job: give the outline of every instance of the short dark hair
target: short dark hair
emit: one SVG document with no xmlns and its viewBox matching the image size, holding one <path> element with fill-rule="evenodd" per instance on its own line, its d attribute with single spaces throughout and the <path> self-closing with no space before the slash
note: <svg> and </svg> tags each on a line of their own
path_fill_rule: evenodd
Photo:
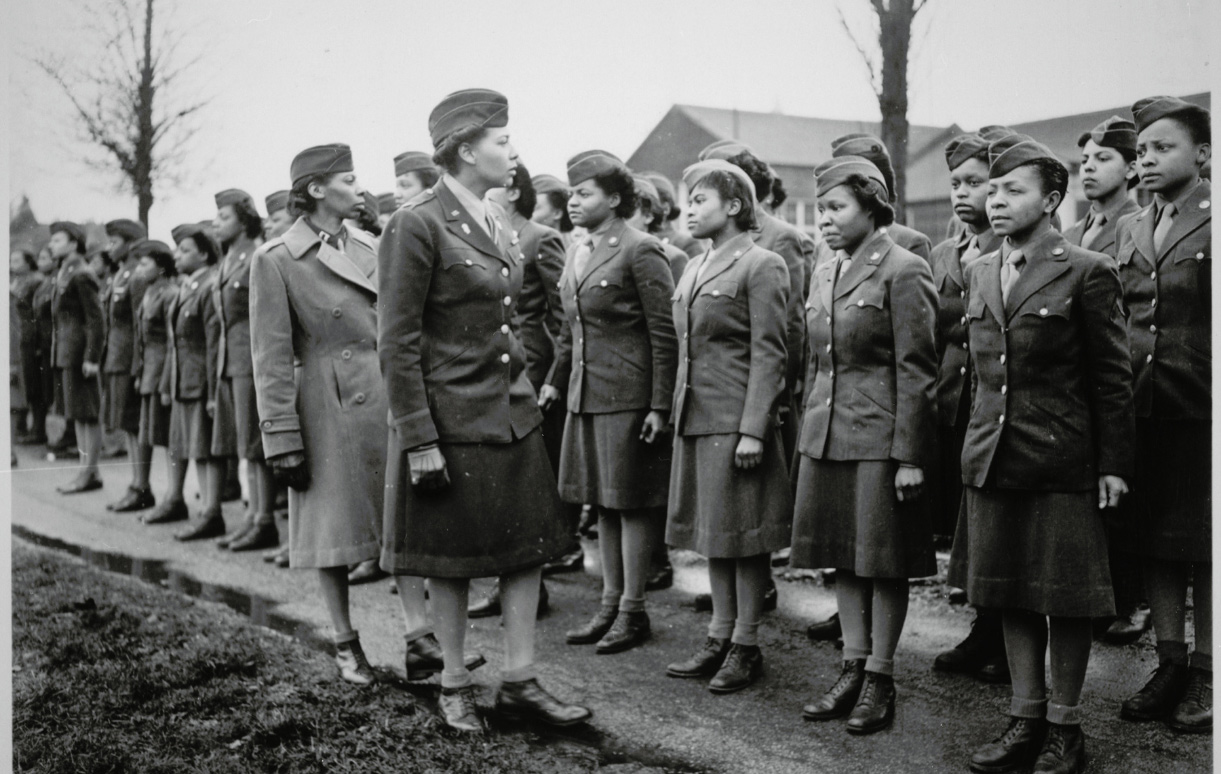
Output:
<svg viewBox="0 0 1221 774">
<path fill-rule="evenodd" d="M 774 177 L 771 188 L 771 206 L 778 209 L 787 199 L 788 195 L 781 178 Z"/>
<path fill-rule="evenodd" d="M 884 227 L 892 225 L 895 221 L 895 211 L 890 202 L 887 190 L 875 180 L 860 174 L 853 174 L 848 177 L 843 185 L 848 189 L 861 207 L 873 216 L 875 227 Z"/>
<path fill-rule="evenodd" d="M 1169 119 L 1176 122 L 1186 130 L 1193 143 L 1198 144 L 1211 144 L 1211 120 L 1210 115 L 1207 111 L 1199 110 L 1190 110 L 1168 116 Z"/>
<path fill-rule="evenodd" d="M 206 265 L 214 265 L 219 261 L 220 255 L 220 250 L 219 246 L 213 238 L 201 230 L 188 234 L 186 238 L 191 239 L 199 250 L 205 254 Z"/>
<path fill-rule="evenodd" d="M 365 204 L 361 204 L 357 209 L 357 216 L 356 221 L 358 226 L 363 230 L 375 237 L 380 237 L 383 232 L 379 219 L 379 214 L 375 211 L 370 210 Z"/>
<path fill-rule="evenodd" d="M 754 184 L 756 193 L 760 200 L 765 197 L 771 192 L 774 176 L 767 164 L 756 157 L 749 151 L 745 150 L 727 160 L 743 170 L 751 179 Z"/>
<path fill-rule="evenodd" d="M 537 201 L 537 195 L 529 171 L 524 165 L 519 163 L 513 174 L 512 182 L 510 187 L 518 191 L 518 197 L 513 206 L 517 213 L 528 220 L 532 217 Z"/>
<path fill-rule="evenodd" d="M 555 190 L 551 190 L 544 193 L 552 209 L 558 210 L 561 214 L 559 225 L 559 229 L 561 233 L 568 233 L 574 230 L 574 226 L 567 210 L 568 195 L 561 191 Z"/>
<path fill-rule="evenodd" d="M 148 257 L 152 259 L 158 268 L 167 277 L 175 277 L 177 273 L 173 252 L 160 250 L 155 250 L 148 253 Z"/>
<path fill-rule="evenodd" d="M 440 178 L 440 171 L 435 167 L 430 167 L 411 170 L 407 174 L 415 174 L 424 188 L 433 188 Z"/>
<path fill-rule="evenodd" d="M 620 198 L 620 202 L 613 213 L 620 218 L 629 218 L 638 207 L 638 197 L 635 191 L 635 180 L 626 167 L 618 166 L 595 176 L 591 179 L 608 197 L 618 194 Z"/>
<path fill-rule="evenodd" d="M 295 218 L 301 215 L 314 213 L 317 208 L 317 200 L 309 194 L 308 187 L 314 183 L 325 185 L 338 173 L 333 172 L 310 175 L 295 182 L 289 192 L 288 209 L 289 214 Z"/>
<path fill-rule="evenodd" d="M 263 226 L 263 220 L 259 215 L 252 201 L 245 198 L 241 198 L 231 204 L 234 212 L 243 225 L 246 237 L 253 239 L 258 237 L 262 234 Z"/>
<path fill-rule="evenodd" d="M 1037 158 L 1024 165 L 1034 168 L 1039 177 L 1043 196 L 1054 192 L 1060 193 L 1061 203 L 1067 190 L 1069 175 L 1067 168 L 1058 160 L 1049 158 Z"/>
<path fill-rule="evenodd" d="M 451 174 L 457 170 L 460 163 L 459 150 L 462 145 L 476 142 L 483 137 L 486 131 L 484 127 L 477 125 L 470 125 L 454 132 L 444 139 L 433 155 L 433 162 Z"/>
<path fill-rule="evenodd" d="M 24 261 L 28 268 L 34 271 L 37 271 L 37 257 L 29 247 L 22 246 L 20 247 L 13 248 L 11 252 L 17 252 L 21 254 Z"/>
<path fill-rule="evenodd" d="M 727 202 L 733 199 L 739 199 L 742 205 L 740 211 L 734 218 L 735 223 L 741 231 L 750 231 L 756 226 L 755 198 L 737 175 L 721 170 L 713 170 L 695 182 L 693 188 L 705 187 L 716 191 L 722 200 Z"/>
</svg>

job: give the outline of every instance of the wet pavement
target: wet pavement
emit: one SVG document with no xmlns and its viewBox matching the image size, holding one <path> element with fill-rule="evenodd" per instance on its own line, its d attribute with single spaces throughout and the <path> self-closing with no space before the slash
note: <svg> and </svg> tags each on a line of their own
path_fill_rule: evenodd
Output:
<svg viewBox="0 0 1221 774">
<path fill-rule="evenodd" d="M 863 739 L 846 734 L 842 721 L 816 724 L 801 721 L 800 708 L 836 680 L 841 662 L 833 644 L 812 644 L 804 637 L 804 626 L 835 611 L 834 591 L 807 580 L 779 580 L 781 609 L 766 618 L 759 634 L 766 662 L 766 676 L 756 685 L 731 696 L 713 696 L 701 682 L 668 679 L 665 664 L 686 657 L 704 641 L 708 616 L 693 609 L 693 595 L 708 588 L 703 567 L 695 557 L 682 556 L 673 589 L 649 595 L 654 638 L 641 648 L 613 656 L 595 656 L 592 646 L 564 645 L 563 632 L 585 621 L 599 605 L 599 580 L 583 572 L 549 577 L 552 611 L 539 625 L 538 659 L 544 685 L 565 699 L 581 701 L 595 710 L 594 727 L 550 742 L 598 746 L 603 760 L 695 771 L 742 772 L 966 772 L 970 751 L 1004 729 L 1009 687 L 985 685 L 967 677 L 932 672 L 932 658 L 967 634 L 971 612 L 945 602 L 941 585 L 914 586 L 908 620 L 896 659 L 897 713 L 892 729 Z M 311 573 L 276 569 L 260 560 L 259 552 L 232 554 L 205 543 L 181 544 L 171 538 L 178 525 L 143 526 L 135 514 L 112 514 L 103 507 L 121 497 L 130 469 L 122 459 L 104 467 L 105 490 L 66 497 L 54 490 L 76 474 L 72 463 L 42 461 L 32 449 L 18 449 L 19 467 L 13 471 L 12 520 L 14 534 L 76 553 L 96 565 L 233 607 L 258 623 L 324 647 L 328 622 Z M 1165 771 L 1185 774 L 1212 770 L 1212 738 L 1177 735 L 1160 724 L 1132 724 L 1117 719 L 1120 701 L 1143 684 L 1155 664 L 1150 635 L 1130 647 L 1095 645 L 1084 695 L 1091 772 Z M 389 580 L 352 588 L 352 616 L 371 662 L 402 673 L 404 642 L 397 598 L 389 593 Z M 498 619 L 472 620 L 467 647 L 485 653 L 490 664 L 475 674 L 489 702 L 501 662 Z M 154 488 L 159 492 L 166 477 L 160 449 L 154 467 Z M 224 512 L 231 526 L 240 519 L 241 503 L 229 503 Z"/>
</svg>

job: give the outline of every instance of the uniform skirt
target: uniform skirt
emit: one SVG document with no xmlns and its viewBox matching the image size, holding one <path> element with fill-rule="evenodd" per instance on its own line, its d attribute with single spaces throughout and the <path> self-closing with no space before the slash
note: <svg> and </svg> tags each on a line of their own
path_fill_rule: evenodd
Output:
<svg viewBox="0 0 1221 774">
<path fill-rule="evenodd" d="M 899 503 L 893 483 L 900 464 L 893 460 L 839 461 L 814 459 L 802 454 L 799 464 L 790 564 L 797 568 L 836 568 L 850 571 L 861 577 L 892 578 L 926 577 L 936 573 L 927 495 L 912 502 Z"/>
<path fill-rule="evenodd" d="M 85 377 L 79 367 L 55 369 L 56 385 L 56 395 L 59 401 L 59 412 L 67 421 L 97 422 L 99 417 L 100 399 L 100 380 L 98 376 Z"/>
<path fill-rule="evenodd" d="M 937 453 L 937 464 L 930 481 L 931 530 L 934 535 L 951 537 L 955 534 L 962 496 L 961 458 L 968 420 L 962 416 L 956 426 L 938 426 Z"/>
<path fill-rule="evenodd" d="M 1076 492 L 1049 492 L 968 487 L 964 489 L 963 508 L 953 546 L 948 583 L 965 590 L 972 605 L 993 608 L 1015 608 L 1056 617 L 1102 617 L 1115 615 L 1115 609 L 1103 519 L 1097 507 L 1097 493 L 1093 489 Z"/>
<path fill-rule="evenodd" d="M 140 398 L 135 379 L 127 374 L 104 374 L 105 388 L 101 397 L 101 421 L 104 428 L 109 431 L 122 431 L 135 434 L 139 431 L 140 405 Z"/>
<path fill-rule="evenodd" d="M 252 376 L 221 377 L 218 381 L 212 448 L 212 455 L 220 457 L 239 457 L 243 459 L 261 461 L 263 457 L 262 438 L 256 406 L 254 381 Z"/>
<path fill-rule="evenodd" d="M 559 494 L 564 501 L 575 504 L 590 504 L 616 510 L 660 508 L 667 504 L 672 452 L 672 445 L 664 440 L 649 445 L 640 439 L 641 427 L 650 410 L 646 409 L 610 413 L 568 413 L 564 432 L 559 474 Z"/>
<path fill-rule="evenodd" d="M 205 460 L 211 458 L 213 426 L 212 418 L 207 415 L 205 400 L 173 401 L 171 415 L 168 451 L 173 458 L 181 460 Z"/>
<path fill-rule="evenodd" d="M 140 416 L 138 436 L 138 444 L 145 446 L 169 447 L 172 407 L 162 405 L 160 394 L 141 395 Z"/>
<path fill-rule="evenodd" d="M 790 545 L 792 519 L 792 491 L 779 430 L 775 428 L 764 442 L 763 458 L 760 465 L 747 471 L 733 465 L 739 437 L 737 433 L 676 437 L 672 461 L 666 543 L 675 548 L 693 550 L 708 558 L 744 558 L 770 553 Z"/>
<path fill-rule="evenodd" d="M 398 437 L 391 432 L 387 472 L 381 567 L 392 574 L 447 578 L 472 578 L 497 576 L 535 567 L 562 556 L 573 547 L 574 537 L 562 514 L 554 476 L 538 428 L 521 438 L 505 444 L 439 443 L 451 484 L 439 491 L 419 492 L 411 484 L 407 455 L 394 447 Z"/>
<path fill-rule="evenodd" d="M 1136 473 L 1132 492 L 1116 524 L 1122 547 L 1139 556 L 1164 560 L 1202 562 L 1211 560 L 1211 421 L 1138 419 L 1136 427 Z"/>
</svg>

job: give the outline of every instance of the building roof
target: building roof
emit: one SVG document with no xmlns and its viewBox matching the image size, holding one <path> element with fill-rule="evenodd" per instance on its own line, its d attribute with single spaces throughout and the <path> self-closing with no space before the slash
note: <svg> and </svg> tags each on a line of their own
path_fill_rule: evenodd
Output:
<svg viewBox="0 0 1221 774">
<path fill-rule="evenodd" d="M 1066 163 L 1073 165 L 1079 163 L 1080 153 L 1077 142 L 1081 134 L 1088 131 L 1114 114 L 1131 120 L 1131 104 L 1114 108 L 1021 123 L 1009 124 L 1014 130 L 1031 136 L 1048 146 L 1053 151 Z M 1211 109 L 1211 95 L 1207 92 L 1181 96 L 1187 102 Z"/>
</svg>

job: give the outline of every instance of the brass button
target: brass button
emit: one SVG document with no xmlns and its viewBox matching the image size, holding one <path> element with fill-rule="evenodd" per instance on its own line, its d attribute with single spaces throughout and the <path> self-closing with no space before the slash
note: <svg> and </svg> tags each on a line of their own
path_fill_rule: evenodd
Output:
<svg viewBox="0 0 1221 774">
<path fill-rule="evenodd" d="M 1156 280 L 1157 276 L 1157 272 L 1153 271 L 1150 276 L 1151 279 Z"/>
<path fill-rule="evenodd" d="M 1001 354 L 999 360 L 1000 364 L 1004 365 L 1006 362 L 1006 356 L 1005 354 Z"/>
<path fill-rule="evenodd" d="M 510 329 L 508 324 L 502 324 L 501 328 L 500 329 L 501 333 L 506 335 L 509 333 Z"/>
<path fill-rule="evenodd" d="M 337 307 L 332 310 L 332 314 L 333 318 L 340 318 L 342 315 L 342 310 Z"/>
<path fill-rule="evenodd" d="M 354 398 L 354 401 L 358 404 L 363 404 L 366 399 L 365 393 L 357 393 Z"/>
<path fill-rule="evenodd" d="M 1148 354 L 1146 358 L 1146 362 L 1152 362 L 1153 360 L 1153 356 L 1150 352 L 1150 354 Z"/>
<path fill-rule="evenodd" d="M 272 422 L 270 421 L 264 421 L 262 424 L 263 428 L 268 429 L 272 427 Z"/>
<path fill-rule="evenodd" d="M 468 267 L 473 265 L 473 261 L 471 259 L 467 259 L 466 258 L 465 263 Z"/>
<path fill-rule="evenodd" d="M 960 324 L 965 325 L 967 322 L 967 318 L 966 316 L 962 316 L 960 320 Z"/>
<path fill-rule="evenodd" d="M 510 355 L 507 353 L 503 354 L 502 353 L 501 359 L 500 357 L 502 363 L 508 364 L 510 361 Z"/>
<path fill-rule="evenodd" d="M 964 365 L 964 367 L 960 367 L 960 374 L 962 375 L 966 375 L 967 371 L 967 369 Z"/>
<path fill-rule="evenodd" d="M 713 290 L 711 295 L 714 297 L 719 297 L 720 293 L 719 290 Z"/>
<path fill-rule="evenodd" d="M 509 276 L 509 269 L 507 268 L 502 268 L 501 271 L 502 276 L 506 276 L 505 277 Z"/>
<path fill-rule="evenodd" d="M 1004 416 L 1003 414 L 999 416 L 998 423 L 999 423 L 1003 424 L 1004 420 Z"/>
<path fill-rule="evenodd" d="M 829 397 L 826 401 L 826 405 L 829 406 L 831 405 L 832 401 Z"/>
<path fill-rule="evenodd" d="M 350 360 L 352 356 L 351 350 L 344 349 L 340 356 L 345 360 Z"/>
<path fill-rule="evenodd" d="M 1003 395 L 1007 394 L 1007 385 L 1002 385 L 1001 389 L 1000 390 L 1001 394 Z"/>
<path fill-rule="evenodd" d="M 1157 330 L 1156 325 L 1150 325 L 1150 332 L 1155 334 Z"/>
<path fill-rule="evenodd" d="M 858 308 L 865 306 L 863 300 L 858 300 L 857 304 Z"/>
<path fill-rule="evenodd" d="M 969 345 L 967 341 L 963 341 L 962 344 L 962 348 L 964 349 L 968 349 Z"/>
<path fill-rule="evenodd" d="M 512 302 L 512 298 L 509 296 L 505 296 L 503 300 L 503 304 L 506 306 L 510 306 Z"/>
<path fill-rule="evenodd" d="M 829 316 L 826 317 L 826 322 L 827 324 L 831 324 L 832 320 L 833 319 Z"/>
<path fill-rule="evenodd" d="M 1156 298 L 1151 301 L 1151 307 L 1156 308 L 1157 304 L 1157 300 Z"/>
<path fill-rule="evenodd" d="M 1048 309 L 1044 307 L 1039 310 L 1039 314 L 1042 316 L 1046 316 L 1048 313 Z"/>
<path fill-rule="evenodd" d="M 830 343 L 826 345 L 826 350 L 827 352 L 831 352 L 832 348 L 832 346 Z"/>
<path fill-rule="evenodd" d="M 608 284 L 606 280 L 602 280 L 599 285 L 604 288 L 607 287 Z"/>
<path fill-rule="evenodd" d="M 585 362 L 586 361 L 582 360 L 580 361 L 579 362 L 579 366 L 583 367 L 585 366 Z"/>
</svg>

